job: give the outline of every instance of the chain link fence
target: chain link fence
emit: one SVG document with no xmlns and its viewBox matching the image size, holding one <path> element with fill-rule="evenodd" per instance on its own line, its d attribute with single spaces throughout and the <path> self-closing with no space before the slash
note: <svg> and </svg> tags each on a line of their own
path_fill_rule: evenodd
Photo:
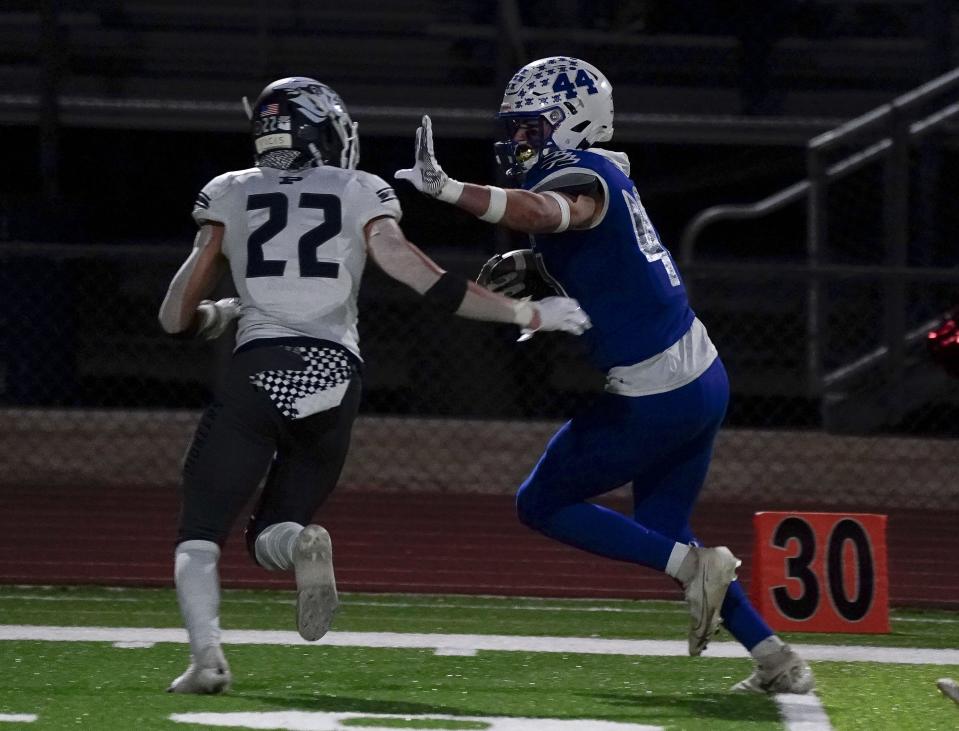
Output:
<svg viewBox="0 0 959 731">
<path fill-rule="evenodd" d="M 18 245 L 0 244 L 2 314 L 0 482 L 42 486 L 56 484 L 174 485 L 196 421 L 231 351 L 229 337 L 211 343 L 174 340 L 161 333 L 155 315 L 167 283 L 186 252 L 171 247 Z M 916 400 L 880 368 L 882 388 L 847 407 L 858 411 L 883 413 L 869 429 L 830 431 L 824 417 L 827 396 L 810 389 L 806 376 L 804 314 L 809 279 L 780 269 L 739 271 L 733 266 L 726 272 L 692 270 L 698 309 L 727 364 L 733 389 L 731 407 L 706 490 L 707 498 L 813 505 L 938 506 L 959 496 L 949 476 L 959 398 L 955 385 L 917 350 L 913 355 L 929 398 Z M 574 337 L 550 334 L 516 344 L 516 328 L 464 320 L 431 312 L 414 294 L 370 267 L 364 281 L 360 303 L 365 395 L 341 489 L 512 492 L 534 463 L 554 429 L 602 388 L 603 378 L 584 364 Z M 860 310 L 837 309 L 831 325 L 857 344 L 835 362 L 871 346 L 855 334 L 872 330 Z M 953 286 L 913 282 L 908 290 L 931 313 L 952 305 Z M 882 282 L 834 282 L 837 292 L 877 306 L 882 300 Z M 439 260 L 464 273 L 476 272 L 482 261 L 436 253 Z"/>
<path fill-rule="evenodd" d="M 904 261 L 892 261 L 882 242 L 888 208 L 881 157 L 830 186 L 827 210 L 828 245 L 819 255 L 823 271 L 809 272 L 802 203 L 762 221 L 716 227 L 711 259 L 683 269 L 696 307 L 731 373 L 732 399 L 705 496 L 761 504 L 937 507 L 955 504 L 959 487 L 950 477 L 959 413 L 959 388 L 925 354 L 923 333 L 958 301 L 955 188 L 957 165 L 954 138 L 930 137 L 909 147 L 908 245 Z M 174 485 L 194 426 L 231 353 L 228 336 L 212 343 L 174 340 L 160 332 L 155 311 L 187 248 L 2 243 L 0 255 L 0 484 Z M 136 97 L 145 89 L 159 98 L 234 98 L 287 71 L 305 69 L 381 105 L 432 89 L 451 108 L 499 97 L 502 77 L 517 66 L 505 50 L 498 5 L 470 0 L 389 3 L 342 8 L 320 3 L 217 0 L 213 3 L 63 0 L 58 18 L 38 15 L 32 3 L 15 0 L 4 16 L 10 90 L 33 93 L 47 73 L 62 93 Z M 558 53 L 588 57 L 624 90 L 621 109 L 766 115 L 814 110 L 840 116 L 915 85 L 948 62 L 936 52 L 953 12 L 944 2 L 785 2 L 731 12 L 723 3 L 561 2 L 506 3 L 520 15 L 514 39 L 529 59 Z M 602 388 L 603 377 L 585 366 L 574 337 L 547 334 L 516 344 L 516 329 L 437 315 L 406 290 L 370 267 L 360 296 L 361 342 L 366 361 L 363 400 L 342 489 L 513 492 L 555 429 Z M 447 268 L 472 277 L 483 258 L 431 251 Z M 892 321 L 902 324 L 900 342 L 888 339 Z"/>
</svg>

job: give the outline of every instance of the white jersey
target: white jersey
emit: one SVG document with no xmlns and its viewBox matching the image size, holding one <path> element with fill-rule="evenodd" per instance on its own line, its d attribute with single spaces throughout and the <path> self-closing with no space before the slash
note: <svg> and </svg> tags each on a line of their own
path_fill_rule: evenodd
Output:
<svg viewBox="0 0 959 731">
<path fill-rule="evenodd" d="M 242 304 L 235 346 L 264 338 L 305 337 L 337 342 L 359 356 L 357 325 L 357 296 L 367 256 L 363 228 L 373 218 L 385 216 L 401 219 L 401 209 L 393 189 L 382 179 L 367 172 L 323 166 L 292 171 L 263 167 L 225 173 L 211 180 L 199 194 L 192 215 L 199 225 L 208 220 L 225 225 L 223 253 L 229 260 L 233 279 Z"/>
</svg>

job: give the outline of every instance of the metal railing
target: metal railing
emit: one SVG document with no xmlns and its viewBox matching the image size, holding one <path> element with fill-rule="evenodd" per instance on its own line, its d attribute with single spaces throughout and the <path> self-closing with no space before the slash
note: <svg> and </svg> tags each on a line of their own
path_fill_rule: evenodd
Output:
<svg viewBox="0 0 959 731">
<path fill-rule="evenodd" d="M 905 285 L 914 272 L 907 264 L 909 213 L 909 150 L 912 143 L 943 127 L 959 115 L 959 101 L 940 99 L 959 90 L 959 67 L 871 111 L 809 141 L 807 148 L 807 178 L 753 204 L 713 206 L 696 215 L 685 228 L 680 241 L 680 260 L 685 269 L 697 269 L 697 247 L 704 229 L 720 221 L 738 221 L 759 219 L 800 200 L 806 199 L 806 270 L 809 274 L 806 307 L 806 365 L 808 390 L 814 396 L 883 360 L 892 373 L 900 373 L 904 366 L 907 343 L 915 342 L 915 337 L 907 338 Z M 829 333 L 823 278 L 843 275 L 843 267 L 828 266 L 822 258 L 829 238 L 828 195 L 830 185 L 879 158 L 884 158 L 882 231 L 885 255 L 884 266 L 867 268 L 880 275 L 887 269 L 896 275 L 887 278 L 883 320 L 884 346 L 828 373 L 823 373 L 823 346 Z M 854 142 L 863 147 L 830 164 L 829 154 Z M 924 109 L 936 102 L 940 103 L 932 112 Z M 954 273 L 945 274 L 951 282 Z M 915 272 L 917 279 L 925 277 Z"/>
</svg>

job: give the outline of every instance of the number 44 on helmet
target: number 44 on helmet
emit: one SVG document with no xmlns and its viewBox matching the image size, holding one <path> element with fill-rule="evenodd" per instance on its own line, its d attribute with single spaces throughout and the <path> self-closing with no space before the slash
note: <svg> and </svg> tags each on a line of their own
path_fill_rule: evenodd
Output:
<svg viewBox="0 0 959 731">
<path fill-rule="evenodd" d="M 546 271 L 541 258 L 530 249 L 520 249 L 493 256 L 484 264 L 476 280 L 477 283 L 492 291 L 514 299 L 529 298 L 536 300 L 558 295 L 567 296 L 562 287 Z"/>
</svg>

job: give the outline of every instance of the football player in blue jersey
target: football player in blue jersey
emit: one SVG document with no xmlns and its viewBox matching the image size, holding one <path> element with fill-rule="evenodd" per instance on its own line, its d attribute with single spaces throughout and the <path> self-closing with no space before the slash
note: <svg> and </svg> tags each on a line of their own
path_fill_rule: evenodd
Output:
<svg viewBox="0 0 959 731">
<path fill-rule="evenodd" d="M 526 65 L 509 80 L 498 117 L 505 123 L 507 135 L 496 147 L 498 160 L 521 187 L 508 189 L 451 180 L 435 159 L 430 118 L 424 117 L 416 134 L 414 167 L 395 173 L 422 192 L 470 212 L 482 220 L 532 234 L 531 258 L 551 282 L 579 301 L 594 325 L 584 336 L 591 362 L 607 374 L 605 392 L 553 436 L 539 461 L 518 491 L 517 508 L 520 521 L 552 538 L 602 556 L 648 566 L 674 577 L 683 587 L 690 612 L 689 653 L 699 655 L 722 622 L 756 659 L 756 672 L 733 688 L 761 692 L 809 692 L 815 683 L 807 663 L 776 636 L 751 605 L 734 575 L 740 563 L 726 547 L 700 547 L 690 529 L 690 515 L 706 477 L 715 438 L 726 412 L 729 390 L 726 372 L 707 331 L 691 309 L 680 274 L 643 207 L 625 154 L 594 146 L 612 139 L 613 105 L 610 81 L 593 65 L 571 57 L 549 57 Z M 632 483 L 635 511 L 630 518 L 589 501 L 626 483 Z"/>
</svg>

